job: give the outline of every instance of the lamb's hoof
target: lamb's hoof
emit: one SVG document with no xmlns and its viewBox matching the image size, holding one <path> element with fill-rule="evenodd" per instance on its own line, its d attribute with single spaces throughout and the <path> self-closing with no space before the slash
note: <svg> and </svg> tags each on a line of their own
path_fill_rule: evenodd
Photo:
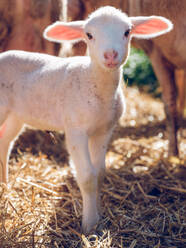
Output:
<svg viewBox="0 0 186 248">
<path fill-rule="evenodd" d="M 99 215 L 96 215 L 94 219 L 90 221 L 89 219 L 89 221 L 85 221 L 83 220 L 82 226 L 82 230 L 83 234 L 87 235 L 90 234 L 91 231 L 95 229 L 96 229 L 97 224 L 99 220 Z"/>
</svg>

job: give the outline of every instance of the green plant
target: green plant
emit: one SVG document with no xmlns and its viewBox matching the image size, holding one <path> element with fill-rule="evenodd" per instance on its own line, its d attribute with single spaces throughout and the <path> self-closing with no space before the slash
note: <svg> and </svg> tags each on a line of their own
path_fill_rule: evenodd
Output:
<svg viewBox="0 0 186 248">
<path fill-rule="evenodd" d="M 132 48 L 130 54 L 129 59 L 126 65 L 124 66 L 123 73 L 125 83 L 130 86 L 132 85 L 136 85 L 141 88 L 145 91 L 149 93 L 151 93 L 155 96 L 160 96 L 159 84 L 154 73 L 149 59 L 145 53 L 141 50 L 140 49 Z"/>
</svg>

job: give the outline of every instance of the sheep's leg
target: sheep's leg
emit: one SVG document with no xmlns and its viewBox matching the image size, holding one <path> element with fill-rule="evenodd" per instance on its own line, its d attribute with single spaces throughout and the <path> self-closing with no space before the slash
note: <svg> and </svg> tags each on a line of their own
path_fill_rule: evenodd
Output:
<svg viewBox="0 0 186 248">
<path fill-rule="evenodd" d="M 7 183 L 8 183 L 8 164 L 9 154 L 13 145 L 13 141 L 20 131 L 23 125 L 19 120 L 12 115 L 9 115 L 3 124 L 3 128 L 4 130 L 2 134 L 1 133 L 0 144 L 0 182 Z"/>
<path fill-rule="evenodd" d="M 105 157 L 107 149 L 108 143 L 110 139 L 112 132 L 112 131 L 107 132 L 109 133 L 103 134 L 95 135 L 90 138 L 89 143 L 89 149 L 92 163 L 96 170 L 97 171 L 98 179 L 97 196 L 97 206 L 100 211 L 100 191 L 102 182 L 104 178 L 105 172 Z"/>
<path fill-rule="evenodd" d="M 97 173 L 94 167 L 91 162 L 88 146 L 88 137 L 84 131 L 72 129 L 65 131 L 67 144 L 68 149 L 73 161 L 75 165 L 77 176 L 77 181 L 80 188 L 83 200 L 83 218 L 82 225 L 84 233 L 88 233 L 99 220 L 99 216 L 97 206 L 97 200 L 96 196 L 97 188 Z"/>
<path fill-rule="evenodd" d="M 185 76 L 184 70 L 175 70 L 175 75 L 177 90 L 178 94 L 177 101 L 177 105 L 178 113 L 181 119 L 182 118 L 184 117 L 184 111 L 186 95 L 186 84 L 184 76 Z"/>
<path fill-rule="evenodd" d="M 177 118 L 176 97 L 176 87 L 174 77 L 174 72 L 173 68 L 169 68 L 168 64 L 166 60 L 163 56 L 160 51 L 157 47 L 154 47 L 152 52 L 150 56 L 154 70 L 156 74 L 162 88 L 162 95 L 164 103 L 166 116 L 167 118 L 167 130 L 169 137 L 169 155 L 173 155 L 177 156 L 178 154 L 177 140 L 178 122 Z"/>
</svg>

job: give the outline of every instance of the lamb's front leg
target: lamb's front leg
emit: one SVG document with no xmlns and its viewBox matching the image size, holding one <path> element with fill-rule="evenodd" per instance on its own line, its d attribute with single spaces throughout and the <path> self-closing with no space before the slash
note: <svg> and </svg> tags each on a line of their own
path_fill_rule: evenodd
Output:
<svg viewBox="0 0 186 248">
<path fill-rule="evenodd" d="M 66 131 L 66 136 L 67 146 L 70 154 L 75 165 L 77 176 L 77 181 L 80 188 L 83 200 L 83 219 L 82 224 L 84 233 L 88 233 L 99 220 L 99 216 L 97 206 L 97 198 L 96 196 L 98 180 L 97 176 L 97 172 L 91 162 L 88 146 L 88 138 L 87 134 L 83 131 L 78 129 L 71 129 Z"/>
<path fill-rule="evenodd" d="M 98 185 L 96 195 L 97 193 L 97 206 L 99 211 L 100 209 L 100 191 L 101 187 L 105 174 L 105 156 L 106 154 L 109 141 L 112 134 L 112 129 L 104 133 L 100 133 L 90 137 L 89 144 L 89 149 L 92 163 L 97 172 L 98 178 Z"/>
</svg>

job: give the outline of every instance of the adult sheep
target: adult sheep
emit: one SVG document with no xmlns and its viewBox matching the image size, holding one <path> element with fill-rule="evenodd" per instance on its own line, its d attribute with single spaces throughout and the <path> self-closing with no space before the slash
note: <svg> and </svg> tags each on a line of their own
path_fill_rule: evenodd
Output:
<svg viewBox="0 0 186 248">
<path fill-rule="evenodd" d="M 53 44 L 47 41 L 43 37 L 43 31 L 46 26 L 59 19 L 62 13 L 62 0 L 51 0 L 53 1 L 45 0 L 1 0 L 0 3 L 0 52 L 13 49 L 37 52 L 41 52 L 50 54 L 54 55 L 58 55 L 60 47 L 60 44 Z"/>
</svg>

